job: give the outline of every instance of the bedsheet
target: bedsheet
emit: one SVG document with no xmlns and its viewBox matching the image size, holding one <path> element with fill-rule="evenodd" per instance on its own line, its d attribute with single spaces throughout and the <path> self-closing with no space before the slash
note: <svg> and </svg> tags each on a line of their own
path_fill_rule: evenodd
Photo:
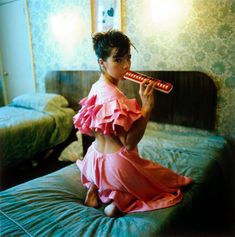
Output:
<svg viewBox="0 0 235 237">
<path fill-rule="evenodd" d="M 110 218 L 105 216 L 103 212 L 104 204 L 97 209 L 87 207 L 83 205 L 86 193 L 86 189 L 81 185 L 80 178 L 80 172 L 76 165 L 72 164 L 58 171 L 17 186 L 1 192 L 1 202 L 0 207 L 2 228 L 1 236 L 103 236 L 141 237 L 144 236 L 191 236 L 195 236 L 193 232 L 200 226 L 200 220 L 204 218 L 207 208 L 211 207 L 212 217 L 216 212 L 219 207 L 221 198 L 223 194 L 222 189 L 224 182 L 224 169 L 227 157 L 227 143 L 224 138 L 208 132 L 185 128 L 166 125 L 157 125 L 153 123 L 149 123 L 147 131 L 139 146 L 139 151 L 143 157 L 154 160 L 182 174 L 193 178 L 194 182 L 192 185 L 184 190 L 184 197 L 181 203 L 172 207 L 140 213 L 134 213 L 121 216 L 117 218 Z M 216 209 L 213 205 L 215 204 L 212 200 L 216 201 Z"/>
<path fill-rule="evenodd" d="M 1 163 L 1 168 L 4 169 L 10 168 L 27 159 L 30 158 L 36 154 L 52 147 L 62 142 L 68 137 L 72 130 L 72 118 L 75 113 L 71 108 L 68 108 L 68 103 L 62 96 L 54 94 L 26 94 L 15 99 L 12 104 L 0 108 L 0 141 Z"/>
</svg>

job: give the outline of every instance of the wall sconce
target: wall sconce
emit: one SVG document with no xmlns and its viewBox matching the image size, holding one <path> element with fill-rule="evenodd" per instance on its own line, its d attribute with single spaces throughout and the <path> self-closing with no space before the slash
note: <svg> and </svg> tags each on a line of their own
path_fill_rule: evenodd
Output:
<svg viewBox="0 0 235 237">
<path fill-rule="evenodd" d="M 164 27 L 174 26 L 181 22 L 187 17 L 191 7 L 191 1 L 189 0 L 152 0 L 149 2 L 149 6 L 148 8 L 150 12 L 151 20 L 153 23 L 157 23 L 159 27 L 166 28 Z"/>
<path fill-rule="evenodd" d="M 56 41 L 61 48 L 63 52 L 68 54 L 74 51 L 78 45 L 85 36 L 85 26 L 84 22 L 80 17 L 80 13 L 79 9 L 72 9 L 68 10 L 68 9 L 61 12 L 55 14 L 50 17 L 50 27 L 52 35 L 53 41 Z"/>
</svg>

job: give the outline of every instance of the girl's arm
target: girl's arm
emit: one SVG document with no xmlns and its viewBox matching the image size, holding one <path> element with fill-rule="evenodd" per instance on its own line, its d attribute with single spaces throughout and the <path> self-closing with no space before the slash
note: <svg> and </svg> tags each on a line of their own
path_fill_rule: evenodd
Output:
<svg viewBox="0 0 235 237">
<path fill-rule="evenodd" d="M 125 132 L 123 128 L 122 127 L 118 127 L 117 132 L 118 137 L 121 142 L 127 149 L 131 150 L 135 148 L 143 136 L 150 116 L 152 110 L 154 105 L 154 92 L 155 82 L 150 82 L 146 87 L 145 84 L 149 82 L 146 80 L 140 85 L 140 89 L 139 92 L 141 99 L 142 103 L 141 114 L 142 112 L 142 117 L 134 122 L 132 126 L 128 132 Z"/>
</svg>

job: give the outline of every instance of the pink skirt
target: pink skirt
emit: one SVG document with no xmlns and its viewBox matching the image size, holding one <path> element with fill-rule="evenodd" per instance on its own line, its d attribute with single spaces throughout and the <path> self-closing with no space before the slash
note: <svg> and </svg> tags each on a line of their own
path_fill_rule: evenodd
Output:
<svg viewBox="0 0 235 237">
<path fill-rule="evenodd" d="M 98 188 L 98 192 L 100 199 L 103 203 L 108 203 L 113 200 L 119 209 L 120 210 L 125 213 L 148 211 L 172 206 L 180 202 L 183 196 L 180 188 L 191 183 L 192 179 L 177 174 L 171 170 L 151 161 L 140 158 L 137 150 L 130 151 L 123 147 L 117 152 L 106 154 L 100 152 L 96 150 L 93 143 L 89 148 L 83 161 L 79 160 L 76 162 L 81 172 L 81 181 L 88 189 L 93 182 Z"/>
</svg>

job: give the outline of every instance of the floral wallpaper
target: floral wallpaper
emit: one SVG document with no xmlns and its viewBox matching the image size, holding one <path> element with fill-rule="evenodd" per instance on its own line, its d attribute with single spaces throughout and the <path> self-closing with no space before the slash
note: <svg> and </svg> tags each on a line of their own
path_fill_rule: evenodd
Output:
<svg viewBox="0 0 235 237">
<path fill-rule="evenodd" d="M 217 113 L 216 130 L 222 135 L 235 142 L 235 23 L 235 0 L 175 0 L 170 3 L 178 2 L 183 11 L 179 12 L 178 17 L 167 22 L 154 18 L 162 12 L 156 12 L 161 8 L 155 3 L 162 1 L 146 0 L 123 0 L 125 10 L 123 15 L 125 32 L 131 39 L 137 50 L 132 50 L 132 70 L 192 70 L 204 72 L 213 79 L 218 89 Z M 28 7 L 34 59 L 35 72 L 37 81 L 37 90 L 41 92 L 45 91 L 45 84 L 44 80 L 46 73 L 50 70 L 99 70 L 91 43 L 91 10 L 90 1 L 86 0 L 28 0 Z M 61 25 L 66 21 L 71 28 Z M 72 32 L 75 37 L 70 37 Z"/>
</svg>

